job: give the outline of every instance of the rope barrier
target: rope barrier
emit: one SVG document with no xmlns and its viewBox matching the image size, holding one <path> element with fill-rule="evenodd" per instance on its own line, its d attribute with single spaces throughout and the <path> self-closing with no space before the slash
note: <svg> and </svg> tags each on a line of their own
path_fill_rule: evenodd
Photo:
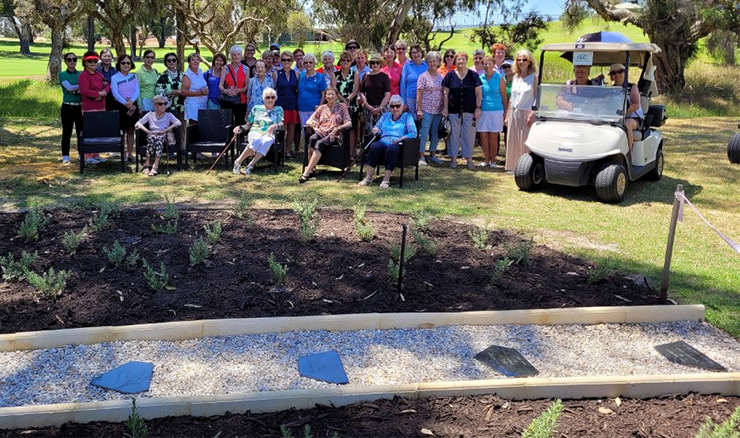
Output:
<svg viewBox="0 0 740 438">
<path fill-rule="evenodd" d="M 683 222 L 684 205 L 688 204 L 694 211 L 704 222 L 711 229 L 731 247 L 736 252 L 740 255 L 740 244 L 729 238 L 710 223 L 688 199 L 683 191 L 676 191 L 675 196 L 679 203 L 678 221 Z"/>
</svg>

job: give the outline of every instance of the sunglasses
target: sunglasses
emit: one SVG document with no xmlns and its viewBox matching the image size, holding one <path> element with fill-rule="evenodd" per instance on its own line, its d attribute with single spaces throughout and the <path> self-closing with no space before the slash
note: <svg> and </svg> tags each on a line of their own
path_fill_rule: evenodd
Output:
<svg viewBox="0 0 740 438">
<path fill-rule="evenodd" d="M 528 60 L 526 59 L 518 59 L 515 61 L 520 62 L 528 62 Z"/>
<path fill-rule="evenodd" d="M 131 65 L 131 62 L 127 61 L 124 61 L 120 62 L 120 65 Z"/>
<path fill-rule="evenodd" d="M 146 56 L 143 58 L 148 59 L 155 59 L 155 56 Z"/>
<path fill-rule="evenodd" d="M 157 102 L 156 105 L 159 106 L 166 106 L 167 103 L 165 102 Z"/>
<path fill-rule="evenodd" d="M 170 59 L 166 59 L 165 62 L 169 63 L 170 62 L 177 62 L 177 59 L 175 58 L 168 58 Z"/>
<path fill-rule="evenodd" d="M 292 59 L 284 58 L 281 59 L 281 60 L 283 63 L 292 62 Z"/>
<path fill-rule="evenodd" d="M 67 62 L 77 62 L 77 58 L 68 58 L 64 60 Z"/>
<path fill-rule="evenodd" d="M 626 71 L 624 70 L 617 70 L 619 71 L 614 71 L 609 73 L 610 77 L 611 76 L 618 74 L 622 74 Z"/>
<path fill-rule="evenodd" d="M 90 63 L 94 63 L 96 64 L 98 63 L 98 59 L 89 59 L 84 62 Z"/>
<path fill-rule="evenodd" d="M 390 108 L 393 108 L 391 109 L 395 108 L 395 109 L 403 107 L 401 106 L 403 105 L 395 104 L 394 105 L 390 105 Z"/>
<path fill-rule="evenodd" d="M 355 50 L 360 48 L 357 46 L 351 46 L 346 49 L 351 50 Z"/>
<path fill-rule="evenodd" d="M 399 47 L 394 50 L 398 51 L 405 51 L 408 49 L 405 47 Z"/>
<path fill-rule="evenodd" d="M 506 70 L 511 69 L 511 66 L 507 65 L 505 65 L 501 67 L 503 68 L 501 69 Z"/>
<path fill-rule="evenodd" d="M 480 57 L 474 57 L 474 60 L 481 60 L 484 58 Z"/>
<path fill-rule="evenodd" d="M 267 96 L 263 98 L 267 100 L 272 100 L 276 99 L 276 96 Z"/>
<path fill-rule="evenodd" d="M 308 61 L 304 61 L 304 65 L 307 64 L 315 64 L 314 61 L 310 61 L 310 60 Z"/>
<path fill-rule="evenodd" d="M 370 60 L 369 65 L 380 65 L 380 62 L 378 61 L 371 61 Z"/>
<path fill-rule="evenodd" d="M 340 59 L 340 62 L 351 62 L 351 60 L 347 59 Z"/>
</svg>

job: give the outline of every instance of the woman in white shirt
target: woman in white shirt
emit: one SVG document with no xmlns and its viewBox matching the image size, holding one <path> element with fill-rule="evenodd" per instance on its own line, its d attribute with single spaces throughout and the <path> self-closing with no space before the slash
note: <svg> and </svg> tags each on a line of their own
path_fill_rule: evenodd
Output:
<svg viewBox="0 0 740 438">
<path fill-rule="evenodd" d="M 188 56 L 188 68 L 183 74 L 181 94 L 185 97 L 184 107 L 185 115 L 185 119 L 195 122 L 198 122 L 198 111 L 201 109 L 207 109 L 208 95 L 209 91 L 208 86 L 199 67 L 201 61 L 200 54 L 194 53 Z"/>
<path fill-rule="evenodd" d="M 521 49 L 517 54 L 514 65 L 514 74 L 508 112 L 505 121 L 508 127 L 507 137 L 505 169 L 510 172 L 514 170 L 520 157 L 530 152 L 525 144 L 531 125 L 534 121 L 534 116 L 532 109 L 537 91 L 537 67 L 530 51 Z"/>
</svg>

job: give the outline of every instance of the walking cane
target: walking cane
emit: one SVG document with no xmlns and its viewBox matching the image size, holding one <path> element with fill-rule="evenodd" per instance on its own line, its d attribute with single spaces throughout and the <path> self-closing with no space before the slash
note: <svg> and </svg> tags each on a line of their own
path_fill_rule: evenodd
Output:
<svg viewBox="0 0 740 438">
<path fill-rule="evenodd" d="M 209 169 L 206 174 L 207 175 L 209 174 L 211 170 L 215 167 L 220 159 L 223 155 L 229 148 L 233 142 L 234 142 L 238 135 L 239 134 L 234 134 L 234 135 L 230 141 L 223 150 L 218 156 L 213 164 Z"/>
<path fill-rule="evenodd" d="M 373 134 L 371 140 L 363 148 L 358 155 L 353 158 L 348 166 L 344 171 L 337 181 L 337 182 L 342 181 L 351 168 L 353 167 L 358 159 L 363 156 L 364 153 L 376 139 L 381 136 L 378 134 Z"/>
</svg>

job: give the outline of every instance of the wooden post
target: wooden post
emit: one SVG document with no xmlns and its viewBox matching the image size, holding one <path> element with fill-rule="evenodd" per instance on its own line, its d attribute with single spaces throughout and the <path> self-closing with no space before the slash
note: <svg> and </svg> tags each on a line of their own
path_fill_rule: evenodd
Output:
<svg viewBox="0 0 740 438">
<path fill-rule="evenodd" d="M 660 302 L 665 303 L 667 300 L 667 295 L 669 284 L 670 268 L 673 248 L 675 233 L 679 215 L 681 202 L 679 198 L 674 197 L 673 207 L 666 251 L 660 294 Z M 683 192 L 683 185 L 678 184 L 675 192 Z"/>
<path fill-rule="evenodd" d="M 402 238 L 400 256 L 399 264 L 398 285 L 398 293 L 401 294 L 402 292 L 402 287 L 403 273 L 405 253 L 406 240 L 407 232 L 407 225 L 403 223 L 402 228 Z"/>
</svg>

